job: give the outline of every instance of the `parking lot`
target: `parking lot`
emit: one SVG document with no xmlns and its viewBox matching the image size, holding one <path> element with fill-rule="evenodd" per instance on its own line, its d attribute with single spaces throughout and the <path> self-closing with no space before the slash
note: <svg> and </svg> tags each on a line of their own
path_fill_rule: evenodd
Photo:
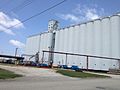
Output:
<svg viewBox="0 0 120 90">
<path fill-rule="evenodd" d="M 46 69 L 30 67 L 16 66 L 8 66 L 0 65 L 0 68 L 2 68 L 10 70 L 20 74 L 24 75 L 24 77 L 14 79 L 4 80 L 0 80 L 0 90 L 120 90 L 120 78 L 108 78 L 100 79 L 92 78 L 86 79 L 74 78 L 63 76 L 57 73 L 55 73 L 55 71 L 51 69 Z"/>
</svg>

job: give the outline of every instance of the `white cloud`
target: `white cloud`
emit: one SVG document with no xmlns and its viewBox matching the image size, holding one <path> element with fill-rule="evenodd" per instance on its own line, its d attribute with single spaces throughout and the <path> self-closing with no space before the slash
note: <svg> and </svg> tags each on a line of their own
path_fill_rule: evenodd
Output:
<svg viewBox="0 0 120 90">
<path fill-rule="evenodd" d="M 86 19 L 88 20 L 92 20 L 100 18 L 100 17 L 97 12 L 96 9 L 87 9 L 86 13 L 85 14 Z"/>
<path fill-rule="evenodd" d="M 16 29 L 17 29 L 25 27 L 24 26 L 21 22 L 21 21 L 15 18 L 10 18 L 9 16 L 2 12 L 0 12 L 0 31 L 2 31 L 8 34 L 14 35 L 13 31 L 10 29 L 7 28 L 14 26 L 16 27 L 12 27 Z M 18 24 L 18 25 L 17 26 L 17 24 Z"/>
<path fill-rule="evenodd" d="M 77 6 L 74 10 L 73 8 L 73 13 L 77 14 L 78 15 L 82 16 L 83 20 L 90 20 L 97 19 L 104 15 L 105 13 L 104 9 L 103 8 L 99 8 L 96 4 L 89 6 L 77 4 Z"/>
<path fill-rule="evenodd" d="M 63 19 L 66 20 L 70 20 L 72 22 L 79 22 L 80 20 L 80 18 L 72 14 L 59 14 L 58 16 Z"/>
<path fill-rule="evenodd" d="M 11 31 L 13 30 L 7 29 L 4 27 L 0 25 L 0 32 L 4 32 L 11 35 L 16 35 Z"/>
<path fill-rule="evenodd" d="M 66 14 L 57 14 L 57 16 L 64 20 L 67 20 L 71 22 L 77 23 L 86 21 L 91 20 L 97 19 L 106 14 L 105 13 L 105 12 L 103 8 L 99 8 L 96 4 L 88 6 L 89 5 L 83 5 L 77 4 L 76 7 L 76 9 L 75 7 L 72 11 L 71 9 L 72 12 L 70 14 L 70 12 Z"/>
<path fill-rule="evenodd" d="M 10 40 L 9 43 L 19 48 L 24 48 L 25 46 L 25 44 L 19 41 L 15 40 Z"/>
</svg>

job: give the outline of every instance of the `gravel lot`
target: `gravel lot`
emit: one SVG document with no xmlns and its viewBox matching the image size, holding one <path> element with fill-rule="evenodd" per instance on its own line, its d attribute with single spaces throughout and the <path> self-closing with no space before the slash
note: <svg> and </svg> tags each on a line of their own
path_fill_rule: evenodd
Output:
<svg viewBox="0 0 120 90">
<path fill-rule="evenodd" d="M 53 70 L 49 69 L 36 68 L 30 67 L 14 66 L 6 66 L 0 65 L 0 68 L 2 68 L 13 71 L 20 74 L 24 75 L 24 77 L 14 79 L 4 80 L 0 80 L 0 90 L 120 90 L 120 78 L 113 78 L 97 79 L 86 79 L 72 78 L 64 76 L 61 75 L 54 72 Z"/>
<path fill-rule="evenodd" d="M 56 74 L 54 70 L 45 68 L 46 69 L 42 68 L 31 67 L 19 66 L 10 66 L 0 65 L 0 69 L 1 68 L 12 71 L 18 74 L 20 74 L 26 76 L 63 76 L 57 73 Z"/>
</svg>

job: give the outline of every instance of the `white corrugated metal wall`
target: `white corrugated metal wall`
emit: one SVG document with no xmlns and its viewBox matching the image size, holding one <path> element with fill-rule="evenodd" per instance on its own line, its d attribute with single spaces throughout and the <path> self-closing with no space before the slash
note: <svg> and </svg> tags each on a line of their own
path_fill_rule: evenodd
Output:
<svg viewBox="0 0 120 90">
<path fill-rule="evenodd" d="M 44 33 L 42 34 L 41 34 L 33 36 L 27 38 L 26 49 L 26 54 L 31 55 L 35 55 L 38 51 L 39 53 L 39 58 L 41 62 L 42 58 L 42 51 L 45 50 L 49 50 L 49 49 L 51 46 L 52 33 Z M 48 53 L 45 53 L 44 57 L 44 61 L 48 61 L 48 57 L 49 57 Z"/>
<path fill-rule="evenodd" d="M 116 15 L 115 16 L 107 17 L 102 19 L 98 19 L 94 21 L 92 21 L 78 25 L 73 26 L 62 29 L 63 30 L 56 31 L 55 46 L 54 52 L 55 51 L 67 52 L 74 53 L 84 54 L 91 55 L 104 56 L 109 57 L 120 58 L 120 16 Z M 107 70 L 110 68 L 118 68 L 119 66 L 119 65 L 118 61 L 94 58 L 89 58 L 89 69 L 102 70 Z M 70 65 L 78 65 L 79 67 L 86 68 L 86 61 L 85 57 L 71 56 L 68 55 L 68 59 L 67 64 Z M 54 64 L 58 64 L 60 62 L 64 62 L 64 63 L 61 64 L 65 64 L 65 60 L 66 60 L 65 55 L 61 55 L 55 54 L 54 57 Z"/>
<path fill-rule="evenodd" d="M 40 43 L 39 47 L 40 45 L 39 53 L 40 51 L 40 57 L 39 57 L 41 61 L 42 57 L 42 51 L 45 50 L 49 50 L 51 46 L 52 34 L 53 33 L 43 33 L 42 35 L 41 33 Z M 44 61 L 48 61 L 49 54 L 47 53 L 45 53 L 44 57 Z"/>
<path fill-rule="evenodd" d="M 29 55 L 34 55 L 38 52 L 39 46 L 39 41 L 40 35 L 35 35 L 37 36 L 28 37 L 27 40 L 26 45 L 26 49 L 25 53 Z"/>
<path fill-rule="evenodd" d="M 114 15 L 114 16 L 102 18 L 103 19 L 99 19 L 85 23 L 73 26 L 72 26 L 55 31 L 56 34 L 55 39 L 55 46 L 54 51 L 61 52 L 75 53 L 82 54 L 92 55 L 101 56 L 105 56 L 109 57 L 120 58 L 120 16 L 118 15 Z M 40 61 L 42 57 L 42 51 L 45 50 L 50 50 L 50 48 L 52 44 L 52 37 L 53 33 L 44 33 L 42 34 L 30 37 L 27 39 L 26 48 L 26 54 L 28 54 L 32 55 L 39 51 L 40 53 Z M 110 68 L 119 68 L 119 64 L 118 61 L 102 59 L 94 58 L 89 58 L 89 69 L 100 70 L 107 70 Z M 80 57 L 76 56 L 68 55 L 67 60 L 67 65 L 69 66 L 73 65 L 77 65 L 81 68 L 85 68 L 86 70 L 86 58 L 84 57 Z M 54 54 L 54 61 L 53 65 L 57 65 L 62 64 L 60 65 L 66 64 L 66 55 Z M 49 55 L 47 54 L 49 53 L 45 53 L 44 58 L 44 60 L 48 60 Z"/>
<path fill-rule="evenodd" d="M 34 36 L 27 38 L 26 47 L 25 54 L 30 55 L 34 55 L 38 52 L 39 46 L 39 41 L 40 35 L 35 35 L 37 36 Z M 27 60 L 28 61 L 31 56 L 25 56 L 25 60 Z M 35 58 L 32 58 L 29 60 L 34 61 Z M 34 43 L 36 44 L 33 44 Z"/>
<path fill-rule="evenodd" d="M 111 56 L 114 57 L 120 58 L 120 16 L 114 16 L 110 18 L 111 28 L 111 48 L 113 48 L 109 50 L 111 50 Z M 113 62 L 115 61 L 112 62 L 112 67 L 114 67 L 118 66 L 119 63 L 117 61 Z"/>
</svg>

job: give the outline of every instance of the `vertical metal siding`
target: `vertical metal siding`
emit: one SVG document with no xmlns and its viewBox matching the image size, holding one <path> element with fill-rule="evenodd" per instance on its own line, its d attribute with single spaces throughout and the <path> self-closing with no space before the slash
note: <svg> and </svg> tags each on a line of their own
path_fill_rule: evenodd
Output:
<svg viewBox="0 0 120 90">
<path fill-rule="evenodd" d="M 94 46 L 93 41 L 93 22 L 88 22 L 90 23 L 87 23 L 86 29 L 87 27 L 86 34 L 87 34 L 86 37 L 87 37 L 86 44 L 86 54 L 90 54 L 93 53 L 92 47 Z"/>
<path fill-rule="evenodd" d="M 43 48 L 41 48 L 42 52 L 44 50 L 51 50 L 49 49 L 53 46 L 51 46 L 52 44 L 51 40 L 52 42 L 52 33 L 47 33 L 43 34 L 44 36 L 43 35 L 43 39 L 44 45 L 43 43 Z M 49 53 L 45 53 L 44 58 L 45 61 L 48 61 L 49 55 Z M 42 46 L 42 43 L 41 44 Z M 41 52 L 41 54 L 42 54 L 42 53 Z"/>
<path fill-rule="evenodd" d="M 34 55 L 38 52 L 39 44 L 39 37 L 41 36 L 38 35 L 36 36 L 30 37 L 27 39 L 26 48 L 26 54 L 30 55 Z"/>
<path fill-rule="evenodd" d="M 102 30 L 103 40 L 102 42 L 103 46 L 103 50 L 102 48 L 103 52 L 102 50 L 102 55 L 107 56 L 109 57 L 110 55 L 110 32 L 109 34 L 110 30 L 110 22 L 109 18 L 106 18 L 102 20 Z"/>
<path fill-rule="evenodd" d="M 101 20 L 96 20 L 92 22 L 89 22 L 85 24 L 77 25 L 73 27 L 65 28 L 65 30 L 56 31 L 58 32 L 56 33 L 60 33 L 59 36 L 56 35 L 56 40 L 58 42 L 57 40 L 59 40 L 59 51 L 57 48 L 58 43 L 55 48 L 55 51 L 69 52 L 76 53 L 85 54 L 94 55 L 103 56 L 114 57 L 119 58 L 120 56 L 120 39 L 119 41 L 120 35 L 119 37 L 120 30 L 119 32 L 120 26 L 120 20 L 119 16 L 112 16 L 114 17 L 106 18 L 105 18 Z M 118 62 L 116 61 L 103 59 L 89 58 L 89 69 L 102 70 L 107 70 L 112 67 L 113 68 L 112 66 L 117 67 Z M 86 68 L 86 59 L 83 57 L 72 56 L 68 56 L 68 63 L 69 65 L 73 65 L 74 64 L 79 66 L 80 67 Z M 65 59 L 65 56 L 61 55 L 61 57 L 59 54 L 59 58 L 64 59 Z M 57 38 L 61 38 L 59 39 L 57 39 Z M 112 64 L 113 63 L 115 64 Z"/>
<path fill-rule="evenodd" d="M 93 40 L 94 36 L 93 38 L 94 33 L 93 26 L 93 22 L 88 22 L 86 26 L 87 30 L 86 28 L 86 39 L 87 37 L 86 42 L 86 54 L 91 55 L 92 54 L 93 56 L 93 50 L 94 44 Z M 94 60 L 91 58 L 89 58 L 89 67 L 87 68 L 92 69 L 94 68 Z"/>
<path fill-rule="evenodd" d="M 110 54 L 110 32 L 109 34 L 110 30 L 110 22 L 109 18 L 104 18 L 104 20 L 103 18 L 101 22 L 102 24 L 102 47 L 103 45 L 102 50 L 102 56 L 108 56 L 109 58 Z M 110 65 L 110 60 L 102 59 L 101 63 L 102 61 L 101 66 L 102 64 L 101 69 L 104 70 L 108 70 Z"/>
<path fill-rule="evenodd" d="M 64 44 L 64 51 L 67 52 L 68 52 L 68 29 L 67 27 L 64 31 L 64 42 L 63 40 Z"/>
<path fill-rule="evenodd" d="M 59 37 L 59 31 L 56 31 L 55 42 L 55 46 L 54 51 L 59 51 L 59 40 L 60 42 Z M 54 58 L 53 65 L 55 66 L 59 64 L 58 62 L 61 62 L 59 60 L 59 55 L 58 54 L 54 54 Z M 60 64 L 61 64 L 62 63 L 60 63 Z"/>
<path fill-rule="evenodd" d="M 64 41 L 65 37 L 64 29 L 62 30 L 61 31 L 61 42 L 60 47 L 60 51 L 65 51 L 65 42 L 64 44 L 65 40 Z M 62 61 L 64 65 L 66 64 L 65 61 L 66 60 L 65 55 L 61 55 L 63 61 Z"/>
<path fill-rule="evenodd" d="M 113 16 L 110 18 L 111 24 L 111 56 L 113 57 L 120 58 L 120 17 L 118 16 Z M 115 68 L 119 68 L 119 64 L 118 61 L 112 61 L 112 66 L 110 67 Z"/>
<path fill-rule="evenodd" d="M 74 37 L 73 35 L 74 29 L 74 27 L 69 27 L 69 47 L 68 48 L 69 52 L 73 52 L 74 48 L 73 50 L 74 41 Z M 73 56 L 69 56 L 68 58 L 69 62 L 71 65 L 74 64 Z"/>
<path fill-rule="evenodd" d="M 120 17 L 118 16 L 115 16 L 111 17 L 110 21 L 111 19 L 111 34 L 112 44 L 111 42 L 112 46 L 112 56 L 118 58 L 120 57 L 120 33 L 119 35 L 120 29 Z"/>
<path fill-rule="evenodd" d="M 94 21 L 94 51 L 93 49 L 94 55 L 102 56 L 101 51 L 101 42 L 102 44 L 101 38 L 102 34 L 101 36 L 102 32 L 101 27 L 101 20 L 98 20 Z M 100 70 L 101 68 L 101 62 L 102 60 L 98 58 L 98 59 L 93 58 L 94 62 L 93 65 L 94 63 L 94 69 L 96 70 Z"/>
<path fill-rule="evenodd" d="M 79 48 L 80 44 L 79 43 L 80 41 L 79 30 L 80 32 L 79 28 L 80 30 L 79 25 L 77 25 L 74 27 L 75 31 L 74 29 L 75 33 L 74 36 L 75 36 L 74 49 L 75 54 L 76 53 L 80 53 Z M 79 66 L 80 64 L 80 58 L 78 56 L 74 56 L 76 57 L 73 57 L 75 61 L 75 65 Z"/>
<path fill-rule="evenodd" d="M 99 20 L 97 20 L 79 25 L 68 27 L 67 28 L 54 32 L 56 33 L 55 40 L 55 46 L 54 51 L 68 52 L 73 53 L 87 54 L 91 55 L 104 56 L 111 57 L 120 58 L 120 16 L 114 16 L 107 18 L 109 17 Z M 31 37 L 27 39 L 26 50 L 27 53 L 30 54 L 34 54 L 38 51 L 42 52 L 42 50 L 49 50 L 49 48 L 51 45 L 52 33 L 45 33 L 40 35 Z M 110 60 L 103 59 L 89 58 L 89 69 L 100 70 L 107 70 L 110 68 L 118 68 L 119 64 L 118 61 Z M 68 55 L 68 60 L 67 64 L 70 65 L 77 65 L 82 68 L 86 68 L 86 59 L 85 57 L 81 57 Z M 65 64 L 66 56 L 64 55 L 55 54 L 54 57 L 54 65 L 63 64 Z M 49 55 L 46 54 L 45 57 L 46 61 L 47 60 Z M 41 49 L 38 50 L 39 46 L 40 48 Z M 42 57 L 42 54 L 39 55 Z M 39 45 L 40 43 L 40 46 Z"/>
</svg>

